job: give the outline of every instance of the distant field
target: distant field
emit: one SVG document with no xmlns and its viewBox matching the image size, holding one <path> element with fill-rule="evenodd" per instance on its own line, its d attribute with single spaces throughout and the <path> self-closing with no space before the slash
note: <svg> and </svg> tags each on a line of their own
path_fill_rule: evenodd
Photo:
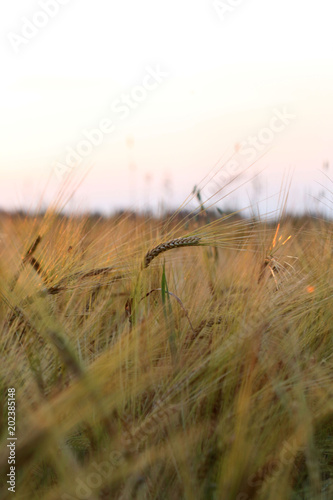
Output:
<svg viewBox="0 0 333 500">
<path fill-rule="evenodd" d="M 309 217 L 295 219 L 285 216 L 276 221 L 246 220 L 239 216 L 207 214 L 203 209 L 200 214 L 178 214 L 162 220 L 126 214 L 110 218 L 62 216 L 50 211 L 39 217 L 0 214 L 0 298 L 1 350 L 0 381 L 3 412 L 1 416 L 0 499 L 14 498 L 7 485 L 9 463 L 7 404 L 8 388 L 14 388 L 16 397 L 15 448 L 16 499 L 117 499 L 328 500 L 333 498 L 333 308 L 332 223 Z"/>
</svg>

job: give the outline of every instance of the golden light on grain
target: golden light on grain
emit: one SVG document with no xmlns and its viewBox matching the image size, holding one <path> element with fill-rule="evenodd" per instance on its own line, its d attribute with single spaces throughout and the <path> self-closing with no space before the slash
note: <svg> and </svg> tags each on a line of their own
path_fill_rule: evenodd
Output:
<svg viewBox="0 0 333 500">
<path fill-rule="evenodd" d="M 279 239 L 278 236 L 278 235 L 280 227 L 280 223 L 278 223 L 274 236 L 270 250 L 271 252 L 275 247 L 277 242 L 280 243 L 282 239 L 282 235 L 279 236 Z M 281 244 L 282 247 L 284 245 L 291 239 L 291 235 L 289 235 Z M 277 241 L 277 237 L 278 239 Z"/>
<path fill-rule="evenodd" d="M 279 222 L 277 226 L 277 227 L 273 240 L 272 247 L 274 248 L 276 244 L 276 240 L 278 232 L 279 232 L 280 224 Z"/>
</svg>

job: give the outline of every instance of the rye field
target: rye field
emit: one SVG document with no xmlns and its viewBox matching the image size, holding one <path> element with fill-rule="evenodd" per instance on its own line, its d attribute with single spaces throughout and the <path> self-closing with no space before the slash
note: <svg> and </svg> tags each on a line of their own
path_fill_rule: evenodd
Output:
<svg viewBox="0 0 333 500">
<path fill-rule="evenodd" d="M 202 500 L 329 500 L 333 498 L 333 309 L 332 222 L 315 217 L 294 218 L 283 211 L 271 219 L 206 212 L 203 206 L 194 213 L 180 211 L 162 218 L 124 213 L 114 217 L 72 216 L 48 209 L 43 215 L 0 214 L 0 314 L 1 336 L 0 392 L 2 401 L 0 466 L 1 470 L 0 498 L 55 500 L 93 499 Z M 15 394 L 15 443 L 10 439 L 7 415 L 9 394 Z M 14 451 L 16 480 L 15 494 L 9 490 L 11 445 Z"/>
</svg>

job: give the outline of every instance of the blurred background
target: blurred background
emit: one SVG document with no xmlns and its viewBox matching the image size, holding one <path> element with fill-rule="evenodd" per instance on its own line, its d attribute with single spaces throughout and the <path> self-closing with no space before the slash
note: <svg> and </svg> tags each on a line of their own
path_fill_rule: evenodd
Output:
<svg viewBox="0 0 333 500">
<path fill-rule="evenodd" d="M 166 3 L 154 0 L 124 0 L 120 2 L 77 0 L 17 0 L 0 6 L 2 76 L 0 82 L 0 209 L 12 209 L 47 207 L 71 175 L 82 181 L 66 209 L 98 211 L 107 214 L 119 209 L 160 211 L 176 208 L 208 173 L 202 192 L 205 199 L 238 176 L 220 206 L 240 208 L 264 200 L 262 210 L 275 209 L 283 175 L 293 175 L 288 207 L 295 212 L 329 210 L 333 154 L 333 72 L 331 4 L 328 0 L 313 2 L 301 0 L 272 2 L 262 0 L 224 1 L 170 0 Z"/>
</svg>

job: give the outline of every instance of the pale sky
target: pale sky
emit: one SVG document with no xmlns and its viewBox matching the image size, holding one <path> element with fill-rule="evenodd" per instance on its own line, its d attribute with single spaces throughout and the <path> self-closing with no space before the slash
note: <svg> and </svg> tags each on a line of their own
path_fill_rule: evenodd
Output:
<svg viewBox="0 0 333 500">
<path fill-rule="evenodd" d="M 247 173 L 247 178 L 266 167 L 260 182 L 260 193 L 249 183 L 247 193 L 240 191 L 237 200 L 240 205 L 248 205 L 246 196 L 263 198 L 278 191 L 283 171 L 294 168 L 292 209 L 314 202 L 309 193 L 317 195 L 321 188 L 315 182 L 324 182 L 320 171 L 325 161 L 330 166 L 324 171 L 333 178 L 333 33 L 332 24 L 333 4 L 328 0 L 279 0 L 230 0 L 215 2 L 211 0 L 122 0 L 112 2 L 105 0 L 18 0 L 0 5 L 2 75 L 0 81 L 0 208 L 17 208 L 38 203 L 49 178 L 45 201 L 50 201 L 60 186 L 62 177 L 55 174 L 55 165 L 80 176 L 86 166 L 92 165 L 91 171 L 74 197 L 73 206 L 109 211 L 118 207 L 156 206 L 160 203 L 177 206 L 220 159 L 227 161 L 238 143 L 243 148 L 236 155 L 236 166 L 227 164 L 227 172 L 238 172 L 251 164 L 250 155 L 241 154 L 250 147 L 255 153 L 255 164 Z M 78 164 L 69 163 L 73 152 L 88 151 Z M 91 133 L 102 124 L 108 132 Z M 224 176 L 210 186 L 210 190 L 228 177 Z"/>
</svg>

